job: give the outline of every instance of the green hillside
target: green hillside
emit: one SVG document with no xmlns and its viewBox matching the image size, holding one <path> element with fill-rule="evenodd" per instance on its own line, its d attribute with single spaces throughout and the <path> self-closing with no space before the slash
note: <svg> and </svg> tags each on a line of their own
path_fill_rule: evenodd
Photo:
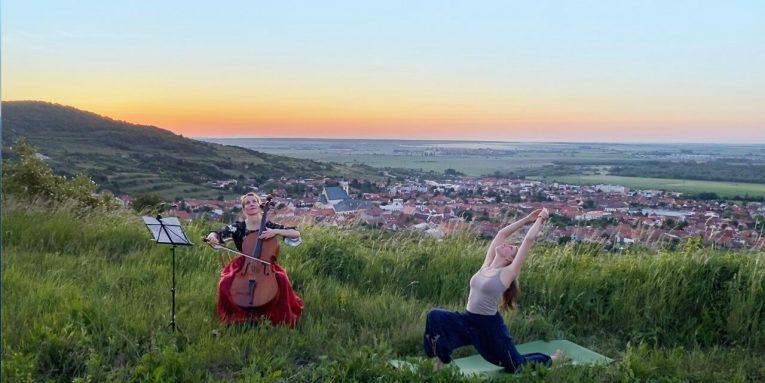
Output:
<svg viewBox="0 0 765 383">
<path fill-rule="evenodd" d="M 336 176 L 350 174 L 357 178 L 378 176 L 378 171 L 366 166 L 351 167 L 263 153 L 239 147 L 207 143 L 190 139 L 156 127 L 131 124 L 66 106 L 36 101 L 2 102 L 2 144 L 7 147 L 23 137 L 37 147 L 57 173 L 67 175 L 86 174 L 102 187 L 117 193 L 153 192 L 168 198 L 177 196 L 192 197 L 215 197 L 222 193 L 205 183 L 212 180 L 237 179 L 241 181 L 251 179 L 263 182 L 271 178 Z"/>
<path fill-rule="evenodd" d="M 482 259 L 487 243 L 467 236 L 435 240 L 402 233 L 392 235 L 373 231 L 301 227 L 305 243 L 295 248 L 283 248 L 281 259 L 306 307 L 296 330 L 264 325 L 220 326 L 215 317 L 216 288 L 219 272 L 218 254 L 200 245 L 178 250 L 178 333 L 168 332 L 171 265 L 168 248 L 153 245 L 138 217 L 123 211 L 82 213 L 63 204 L 52 210 L 8 200 L 2 211 L 2 379 L 9 382 L 90 382 L 113 381 L 194 382 L 199 381 L 358 382 L 460 381 L 451 368 L 434 374 L 426 365 L 420 374 L 391 368 L 386 360 L 422 356 L 421 339 L 426 311 L 435 306 L 463 309 L 470 276 Z M 680 252 L 609 254 L 582 247 L 536 246 L 523 272 L 518 312 L 505 317 L 517 342 L 564 337 L 616 360 L 612 365 L 596 367 L 568 366 L 526 372 L 522 381 L 765 381 L 765 265 L 761 253 L 719 252 L 690 245 Z M 184 225 L 194 239 L 211 228 L 202 223 Z M 468 347 L 458 355 L 472 353 Z M 518 382 L 509 375 L 504 381 Z"/>
</svg>

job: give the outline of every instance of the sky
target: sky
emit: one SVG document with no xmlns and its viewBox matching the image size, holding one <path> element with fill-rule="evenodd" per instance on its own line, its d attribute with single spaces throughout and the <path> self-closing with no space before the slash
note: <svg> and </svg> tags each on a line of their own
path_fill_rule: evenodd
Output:
<svg viewBox="0 0 765 383">
<path fill-rule="evenodd" d="M 207 136 L 456 139 L 522 141 L 683 142 L 765 143 L 765 1 L 463 1 L 296 2 L 208 1 L 64 1 L 10 0 L 2 2 L 1 31 L 2 100 L 41 100 L 68 105 L 118 119 L 165 128 L 186 136 Z"/>
</svg>

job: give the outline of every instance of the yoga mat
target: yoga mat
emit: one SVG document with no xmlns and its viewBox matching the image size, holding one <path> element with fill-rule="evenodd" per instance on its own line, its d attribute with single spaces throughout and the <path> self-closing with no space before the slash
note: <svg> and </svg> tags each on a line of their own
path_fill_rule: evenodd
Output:
<svg viewBox="0 0 765 383">
<path fill-rule="evenodd" d="M 587 365 L 591 365 L 608 364 L 614 360 L 567 340 L 553 340 L 548 342 L 544 341 L 537 341 L 516 345 L 517 348 L 521 354 L 539 352 L 551 355 L 558 349 L 563 351 L 568 360 L 567 363 Z M 478 354 L 453 360 L 451 364 L 456 365 L 464 375 L 478 375 L 483 374 L 488 375 L 505 374 L 504 369 L 488 362 Z M 404 367 L 415 368 L 413 364 L 400 360 L 393 360 L 389 363 L 398 368 Z"/>
</svg>

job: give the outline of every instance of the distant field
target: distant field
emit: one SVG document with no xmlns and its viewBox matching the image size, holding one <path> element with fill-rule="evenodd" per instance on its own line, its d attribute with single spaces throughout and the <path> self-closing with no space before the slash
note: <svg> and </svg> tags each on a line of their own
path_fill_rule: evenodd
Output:
<svg viewBox="0 0 765 383">
<path fill-rule="evenodd" d="M 555 174 L 587 174 L 596 166 L 612 165 L 650 161 L 696 161 L 700 162 L 739 159 L 756 164 L 765 164 L 765 145 L 660 144 L 595 143 L 469 141 L 425 140 L 317 139 L 313 138 L 199 138 L 203 141 L 239 146 L 262 152 L 304 159 L 345 164 L 363 164 L 375 167 L 386 167 L 439 172 L 451 168 L 470 176 L 488 175 L 497 172 L 523 174 L 527 176 L 551 176 Z M 739 178 L 728 181 L 757 182 Z M 641 176 L 657 177 L 653 174 L 635 174 Z M 554 163 L 564 166 L 560 167 L 546 166 Z M 660 176 L 677 177 L 670 174 Z"/>
<path fill-rule="evenodd" d="M 755 196 L 765 196 L 765 184 L 740 183 L 728 182 L 705 181 L 670 179 L 612 176 L 604 175 L 593 175 L 575 176 L 569 176 L 551 177 L 547 179 L 562 182 L 576 184 L 613 184 L 626 186 L 630 188 L 643 189 L 657 189 L 689 193 L 712 192 L 716 193 L 721 196 L 733 196 L 737 195 L 742 196 L 746 195 Z"/>
<path fill-rule="evenodd" d="M 613 160 L 612 156 L 599 156 L 588 153 L 580 154 L 570 157 L 563 157 L 557 154 L 536 152 L 519 153 L 512 156 L 484 156 L 468 155 L 462 156 L 456 155 L 438 156 L 398 155 L 377 153 L 373 154 L 345 153 L 341 151 L 287 150 L 263 150 L 268 153 L 326 162 L 332 162 L 346 164 L 363 164 L 375 167 L 386 167 L 441 172 L 450 168 L 457 170 L 469 176 L 479 176 L 491 174 L 497 171 L 504 172 L 514 171 L 551 165 L 553 160 L 564 163 L 568 160 Z"/>
<path fill-rule="evenodd" d="M 373 154 L 346 154 L 326 153 L 300 150 L 302 151 L 280 151 L 281 155 L 320 161 L 348 164 L 364 164 L 375 167 L 385 167 L 411 169 L 429 171 L 442 172 L 447 169 L 452 168 L 471 176 L 478 176 L 491 173 L 495 171 L 511 171 L 524 168 L 537 167 L 552 163 L 546 159 L 502 157 L 453 156 L 433 156 L 429 157 L 421 156 Z"/>
<path fill-rule="evenodd" d="M 114 185 L 118 185 L 120 189 L 120 193 L 125 193 L 131 195 L 135 195 L 143 193 L 149 193 L 156 194 L 166 200 L 176 199 L 176 197 L 212 199 L 218 198 L 221 194 L 226 198 L 233 198 L 239 195 L 228 191 L 224 191 L 212 188 L 206 185 L 200 185 L 181 181 L 167 180 L 160 175 L 147 173 L 135 172 L 137 173 L 120 173 L 114 176 L 110 177 L 109 181 Z"/>
<path fill-rule="evenodd" d="M 624 160 L 625 151 L 603 146 L 597 146 L 563 143 L 517 143 L 389 140 L 332 140 L 310 139 L 252 139 L 208 138 L 203 141 L 239 146 L 267 153 L 326 162 L 333 162 L 345 164 L 363 164 L 375 167 L 386 167 L 441 172 L 450 168 L 457 170 L 470 176 L 479 176 L 493 173 L 497 171 L 504 172 L 516 171 L 522 169 L 536 168 L 558 162 L 607 161 Z M 441 151 L 438 155 L 425 156 L 426 152 Z"/>
</svg>

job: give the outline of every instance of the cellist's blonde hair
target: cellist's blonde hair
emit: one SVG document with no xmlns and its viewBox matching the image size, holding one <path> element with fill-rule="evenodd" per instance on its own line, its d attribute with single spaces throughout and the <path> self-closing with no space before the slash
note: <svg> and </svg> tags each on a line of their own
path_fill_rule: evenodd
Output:
<svg viewBox="0 0 765 383">
<path fill-rule="evenodd" d="M 247 197 L 254 197 L 257 201 L 258 205 L 262 205 L 262 200 L 260 196 L 253 192 L 248 192 L 240 197 L 240 202 L 242 206 L 242 210 L 239 219 L 243 221 L 246 219 L 245 210 L 245 201 Z"/>
<path fill-rule="evenodd" d="M 257 200 L 259 205 L 260 204 L 262 203 L 262 200 L 260 196 L 253 192 L 248 192 L 240 197 L 240 202 L 244 208 L 245 199 L 249 196 L 255 197 Z"/>
</svg>

